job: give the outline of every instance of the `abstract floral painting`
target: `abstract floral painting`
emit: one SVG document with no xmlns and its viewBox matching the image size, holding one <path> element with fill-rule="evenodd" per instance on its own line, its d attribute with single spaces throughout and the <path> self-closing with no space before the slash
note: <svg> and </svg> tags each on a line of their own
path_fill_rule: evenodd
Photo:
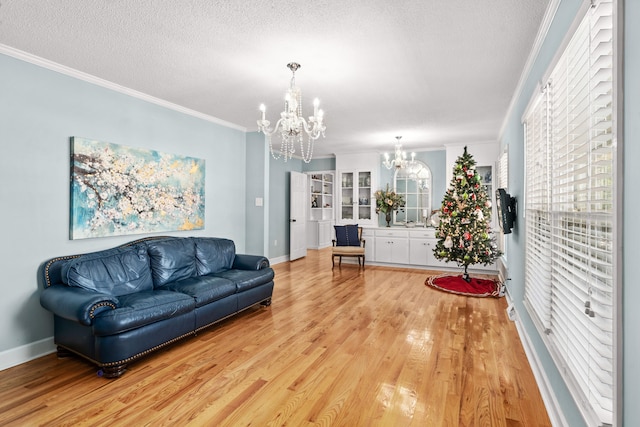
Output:
<svg viewBox="0 0 640 427">
<path fill-rule="evenodd" d="M 71 137 L 71 152 L 70 239 L 77 239 L 169 231 L 204 229 L 205 160 L 125 146 L 77 137 Z"/>
</svg>

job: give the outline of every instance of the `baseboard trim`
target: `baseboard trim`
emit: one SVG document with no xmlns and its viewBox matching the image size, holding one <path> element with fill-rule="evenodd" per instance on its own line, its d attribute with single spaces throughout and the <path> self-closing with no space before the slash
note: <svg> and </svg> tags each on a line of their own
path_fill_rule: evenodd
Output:
<svg viewBox="0 0 640 427">
<path fill-rule="evenodd" d="M 531 340 L 527 332 L 522 326 L 522 322 L 517 310 L 514 310 L 515 316 L 514 322 L 528 361 L 531 367 L 552 425 L 559 427 L 568 425 L 561 407 L 552 388 L 541 362 L 537 355 Z M 509 298 L 510 307 L 514 307 L 513 306 Z"/>
<path fill-rule="evenodd" d="M 55 352 L 56 348 L 53 337 L 49 337 L 38 341 L 0 352 L 0 371 L 7 369 L 46 355 Z"/>
<path fill-rule="evenodd" d="M 269 259 L 270 265 L 275 265 L 281 263 L 286 262 L 290 260 L 289 255 L 284 255 L 284 256 L 273 258 L 271 258 Z"/>
</svg>

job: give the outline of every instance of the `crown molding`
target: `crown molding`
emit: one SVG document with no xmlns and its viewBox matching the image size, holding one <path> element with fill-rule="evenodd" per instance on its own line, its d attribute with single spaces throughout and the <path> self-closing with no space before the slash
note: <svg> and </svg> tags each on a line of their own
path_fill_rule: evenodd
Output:
<svg viewBox="0 0 640 427">
<path fill-rule="evenodd" d="M 166 108 L 194 117 L 213 123 L 245 132 L 247 132 L 246 128 L 238 125 L 167 101 L 117 84 L 92 75 L 34 55 L 11 47 L 6 45 L 0 44 L 0 53 L 31 64 L 65 75 L 111 90 Z"/>
<path fill-rule="evenodd" d="M 535 40 L 524 67 L 515 90 L 513 94 L 498 135 L 498 141 L 502 141 L 505 130 L 510 117 L 515 109 L 515 105 L 522 93 L 523 87 L 530 73 L 535 62 L 557 12 L 561 0 L 551 0 L 546 10 Z"/>
</svg>

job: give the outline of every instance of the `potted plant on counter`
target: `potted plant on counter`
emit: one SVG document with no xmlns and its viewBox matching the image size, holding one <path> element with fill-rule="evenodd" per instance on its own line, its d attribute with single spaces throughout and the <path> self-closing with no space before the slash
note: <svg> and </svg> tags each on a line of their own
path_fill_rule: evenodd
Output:
<svg viewBox="0 0 640 427">
<path fill-rule="evenodd" d="M 385 190 L 379 190 L 375 192 L 376 204 L 376 214 L 381 212 L 385 214 L 386 226 L 390 228 L 391 214 L 393 211 L 397 211 L 406 205 L 403 196 L 389 189 L 389 184 L 387 184 Z"/>
</svg>

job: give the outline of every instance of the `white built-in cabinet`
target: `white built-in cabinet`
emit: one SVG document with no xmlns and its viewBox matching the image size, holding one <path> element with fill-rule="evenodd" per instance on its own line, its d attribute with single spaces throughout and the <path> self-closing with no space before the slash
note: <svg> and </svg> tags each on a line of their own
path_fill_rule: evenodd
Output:
<svg viewBox="0 0 640 427">
<path fill-rule="evenodd" d="M 481 180 L 481 184 L 483 185 L 488 197 L 492 204 L 491 213 L 492 217 L 491 222 L 491 226 L 493 230 L 498 224 L 496 215 L 497 215 L 495 199 L 495 192 L 496 188 L 493 184 L 493 166 L 477 166 L 476 170 Z"/>
<path fill-rule="evenodd" d="M 435 228 L 431 227 L 425 228 L 381 227 L 363 228 L 363 236 L 366 240 L 365 255 L 367 262 L 383 264 L 394 264 L 419 267 L 440 270 L 462 270 L 456 263 L 447 263 L 436 258 L 433 251 L 438 240 L 435 234 Z M 495 264 L 487 266 L 479 264 L 470 266 L 470 270 L 493 272 L 497 270 Z"/>
<path fill-rule="evenodd" d="M 336 222 L 340 224 L 357 224 L 361 226 L 372 226 L 377 224 L 377 217 L 375 213 L 375 199 L 374 194 L 377 188 L 378 175 L 380 159 L 378 153 L 368 153 L 364 154 L 344 154 L 336 156 L 337 180 L 336 178 L 337 197 Z"/>
<path fill-rule="evenodd" d="M 331 246 L 332 232 L 332 227 L 334 223 L 334 214 L 335 208 L 334 204 L 335 196 L 334 186 L 335 182 L 335 174 L 331 171 L 326 171 L 322 172 L 308 172 L 309 197 L 308 206 L 307 239 L 307 247 L 313 249 L 318 249 Z"/>
<path fill-rule="evenodd" d="M 372 185 L 372 170 L 354 170 L 352 171 L 340 171 L 339 193 L 338 222 L 343 223 L 371 224 L 375 213 L 375 198 L 372 199 L 373 194 Z"/>
<path fill-rule="evenodd" d="M 379 229 L 375 231 L 375 262 L 390 263 L 409 264 L 409 232 L 406 230 L 389 228 L 387 229 Z"/>
<path fill-rule="evenodd" d="M 375 258 L 375 234 L 374 229 L 370 228 L 363 228 L 362 237 L 365 241 L 365 263 L 367 259 L 368 260 L 373 261 Z"/>
<path fill-rule="evenodd" d="M 321 249 L 332 245 L 333 229 L 332 231 L 333 221 L 325 220 L 319 221 L 308 221 L 307 226 L 307 247 L 311 249 Z"/>
<path fill-rule="evenodd" d="M 433 251 L 436 246 L 437 240 L 435 236 L 434 229 L 430 228 L 431 229 L 413 229 L 409 241 L 409 264 L 423 266 L 436 267 L 441 268 L 454 266 L 454 264 L 447 265 L 447 263 L 436 258 Z"/>
<path fill-rule="evenodd" d="M 315 221 L 324 220 L 333 220 L 334 204 L 334 172 L 309 172 L 308 175 L 309 191 L 310 195 L 309 204 L 309 220 Z"/>
</svg>

